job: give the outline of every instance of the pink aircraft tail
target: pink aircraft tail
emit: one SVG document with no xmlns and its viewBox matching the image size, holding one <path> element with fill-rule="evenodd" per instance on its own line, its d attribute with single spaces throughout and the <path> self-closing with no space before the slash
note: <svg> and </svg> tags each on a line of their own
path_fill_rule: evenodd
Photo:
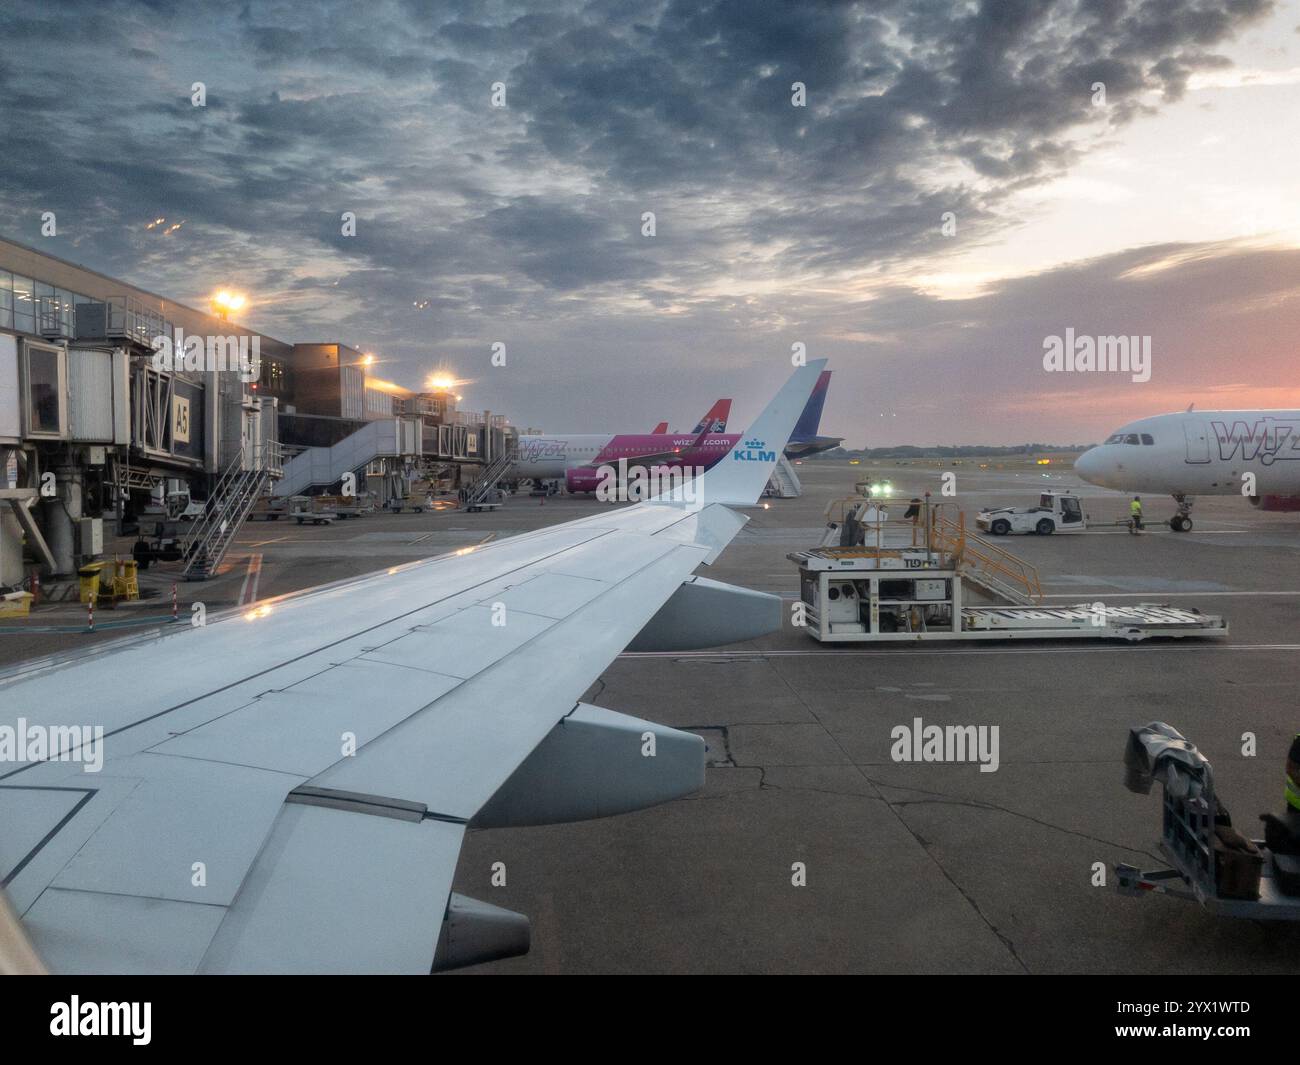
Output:
<svg viewBox="0 0 1300 1065">
<path fill-rule="evenodd" d="M 694 428 L 692 432 L 698 435 L 704 433 L 720 433 L 725 432 L 732 401 L 731 399 L 719 399 Z"/>
</svg>

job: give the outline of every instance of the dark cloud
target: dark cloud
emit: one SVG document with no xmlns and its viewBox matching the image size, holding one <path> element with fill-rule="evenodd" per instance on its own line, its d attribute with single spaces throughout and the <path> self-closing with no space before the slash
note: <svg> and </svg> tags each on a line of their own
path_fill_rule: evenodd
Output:
<svg viewBox="0 0 1300 1065">
<path fill-rule="evenodd" d="M 54 252 L 191 301 L 219 284 L 239 283 L 259 296 L 255 324 L 290 339 L 333 331 L 393 356 L 392 376 L 416 381 L 434 355 L 474 357 L 500 338 L 520 352 L 520 410 L 533 412 L 541 373 L 606 374 L 623 389 L 648 365 L 728 374 L 763 363 L 755 351 L 789 348 L 782 331 L 827 337 L 852 333 L 853 300 L 807 299 L 845 276 L 876 277 L 935 255 L 942 212 L 960 216 L 962 241 L 989 240 L 1014 223 L 1003 210 L 1012 192 L 1065 173 L 1095 137 L 1149 109 L 1148 98 L 1178 99 L 1194 72 L 1226 63 L 1215 50 L 1268 8 L 1265 0 L 1004 0 L 964 6 L 943 0 L 769 0 L 597 0 L 322 3 L 306 9 L 290 0 L 201 6 L 109 2 L 9 8 L 0 63 L 7 118 L 0 136 L 0 196 L 6 233 L 35 244 L 40 210 L 58 210 L 62 244 Z M 871 320 L 912 313 L 921 333 L 959 309 L 903 291 L 871 303 Z M 162 215 L 185 225 L 164 239 L 143 224 Z M 726 295 L 736 276 L 769 295 Z M 340 235 L 341 212 L 357 213 L 357 237 Z M 207 107 L 190 106 L 192 82 L 207 84 Z M 508 107 L 489 106 L 493 82 L 505 83 Z M 807 108 L 791 107 L 792 83 L 806 85 Z M 1092 107 L 1092 83 L 1106 84 L 1107 107 Z M 656 213 L 657 236 L 640 234 L 644 211 Z M 706 337 L 711 354 L 689 350 Z"/>
</svg>

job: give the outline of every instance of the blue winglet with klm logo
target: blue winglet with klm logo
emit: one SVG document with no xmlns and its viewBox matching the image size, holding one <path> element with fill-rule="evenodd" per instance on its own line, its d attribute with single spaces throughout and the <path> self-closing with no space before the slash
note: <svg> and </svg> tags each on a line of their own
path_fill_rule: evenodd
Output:
<svg viewBox="0 0 1300 1065">
<path fill-rule="evenodd" d="M 748 506 L 757 503 L 826 363 L 826 359 L 819 359 L 797 368 L 768 405 L 749 427 L 739 446 L 733 449 L 728 459 L 715 465 L 701 480 L 701 502 Z"/>
</svg>

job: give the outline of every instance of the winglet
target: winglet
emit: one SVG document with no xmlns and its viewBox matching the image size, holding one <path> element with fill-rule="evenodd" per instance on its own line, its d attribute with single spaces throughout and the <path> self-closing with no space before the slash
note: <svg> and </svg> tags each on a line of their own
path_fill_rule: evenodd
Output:
<svg viewBox="0 0 1300 1065">
<path fill-rule="evenodd" d="M 726 456 L 707 472 L 701 482 L 701 502 L 746 506 L 755 504 L 761 496 L 802 412 L 827 360 L 819 359 L 797 368 L 781 389 Z"/>
</svg>

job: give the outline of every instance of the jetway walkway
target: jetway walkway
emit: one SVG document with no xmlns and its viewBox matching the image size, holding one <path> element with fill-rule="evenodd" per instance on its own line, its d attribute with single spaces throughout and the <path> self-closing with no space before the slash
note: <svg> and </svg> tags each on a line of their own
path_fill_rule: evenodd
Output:
<svg viewBox="0 0 1300 1065">
<path fill-rule="evenodd" d="M 305 494 L 309 487 L 332 485 L 348 473 L 357 471 L 376 459 L 422 455 L 422 419 L 411 417 L 376 420 L 369 423 L 331 447 L 308 447 L 284 462 L 282 479 L 272 489 L 275 496 L 286 497 Z"/>
</svg>

